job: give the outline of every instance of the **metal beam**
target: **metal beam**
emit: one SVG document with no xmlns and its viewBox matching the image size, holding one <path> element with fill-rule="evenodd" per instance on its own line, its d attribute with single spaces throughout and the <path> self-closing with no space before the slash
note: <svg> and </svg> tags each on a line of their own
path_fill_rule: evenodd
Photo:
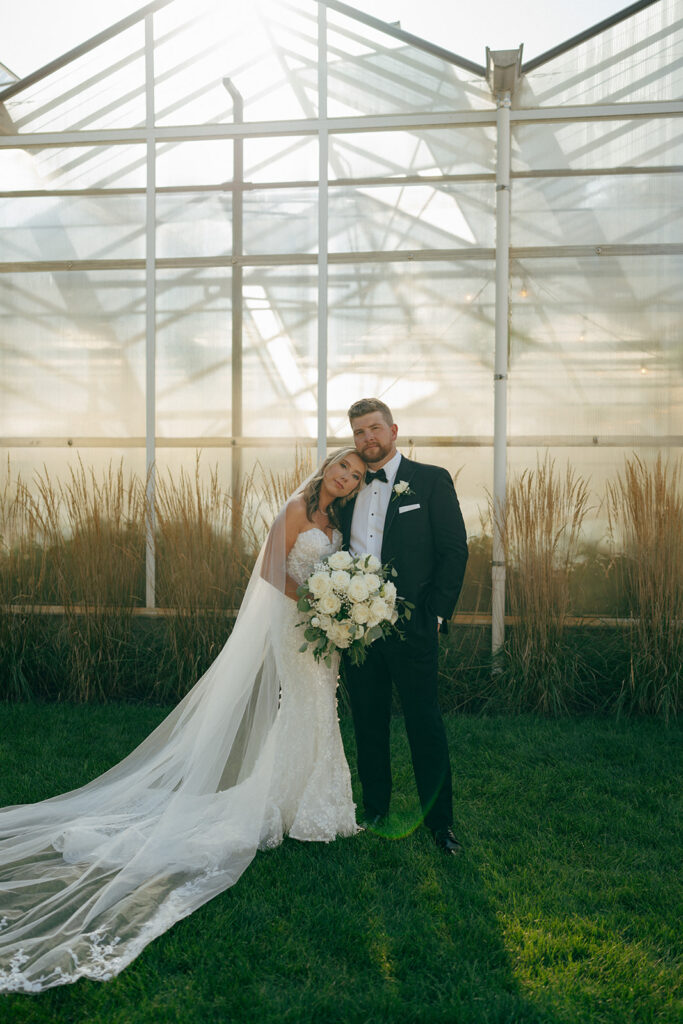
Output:
<svg viewBox="0 0 683 1024">
<path fill-rule="evenodd" d="M 318 276 L 317 293 L 318 299 L 317 322 L 317 459 L 319 466 L 326 456 L 327 420 L 328 323 L 328 230 L 329 192 L 328 188 L 329 168 L 328 106 L 327 47 L 327 11 L 324 3 L 319 3 L 317 44 L 318 48 L 318 115 L 319 119 L 318 152 L 318 251 L 317 264 Z"/>
<path fill-rule="evenodd" d="M 523 260 L 576 259 L 683 255 L 683 243 L 606 244 L 601 243 L 584 245 L 509 247 L 510 259 Z M 368 263 L 401 263 L 458 262 L 465 263 L 496 260 L 496 249 L 471 247 L 459 249 L 431 249 L 404 251 L 368 251 L 333 253 L 328 254 L 328 264 L 338 266 Z M 107 270 L 145 270 L 146 259 L 97 259 L 69 260 L 14 261 L 0 262 L 0 273 L 34 273 Z M 318 262 L 317 254 L 295 253 L 291 254 L 268 254 L 240 257 L 239 264 L 244 267 L 316 266 Z M 156 259 L 156 269 L 181 269 L 234 267 L 233 256 L 227 255 L 211 257 L 169 257 Z"/>
<path fill-rule="evenodd" d="M 622 120 L 678 117 L 683 115 L 683 101 L 663 101 L 659 102 L 640 102 L 517 109 L 511 111 L 511 124 L 580 122 L 600 120 Z M 328 120 L 328 134 L 340 134 L 385 131 L 411 131 L 458 127 L 496 126 L 495 110 L 479 111 L 452 111 L 445 113 L 426 113 L 395 115 L 374 115 L 332 118 Z M 318 119 L 303 118 L 288 121 L 247 123 L 243 125 L 226 124 L 178 126 L 155 126 L 154 137 L 157 142 L 226 139 L 238 137 L 266 138 L 288 136 L 313 136 L 319 133 Z M 97 145 L 124 145 L 147 142 L 146 129 L 131 128 L 54 132 L 32 132 L 0 136 L 0 148 L 37 148 Z"/>
<path fill-rule="evenodd" d="M 506 500 L 507 427 L 507 387 L 509 332 L 509 277 L 511 213 L 510 194 L 511 139 L 510 118 L 511 93 L 507 91 L 498 96 L 496 186 L 496 256 L 494 386 L 493 515 L 492 529 L 493 539 L 492 562 L 492 651 L 494 655 L 501 649 L 504 641 L 505 599 L 505 551 L 502 531 Z"/>
<path fill-rule="evenodd" d="M 236 136 L 233 141 L 233 172 L 231 286 L 231 423 L 233 435 L 238 436 L 243 432 L 243 245 L 244 169 L 244 139 Z M 233 499 L 231 523 L 233 542 L 238 549 L 241 543 L 242 523 L 240 495 L 242 486 L 242 450 L 236 445 L 232 450 L 231 467 L 231 495 Z M 233 123 L 242 125 L 244 117 L 244 98 L 229 77 L 222 80 L 233 101 Z"/>
<path fill-rule="evenodd" d="M 145 18 L 145 75 L 147 140 L 146 157 L 145 297 L 146 317 L 145 368 L 146 441 L 146 607 L 151 608 L 155 607 L 156 579 L 156 517 L 155 494 L 156 454 L 155 442 L 156 436 L 156 145 L 153 134 L 155 116 L 154 77 L 154 40 L 153 15 L 150 11 Z"/>
<path fill-rule="evenodd" d="M 537 435 L 508 435 L 506 447 L 547 448 L 585 447 L 616 448 L 683 448 L 683 435 L 558 435 L 541 434 Z M 235 446 L 252 449 L 271 448 L 317 448 L 317 438 L 297 436 L 285 437 L 281 435 L 256 437 L 247 436 L 200 435 L 181 437 L 156 437 L 156 449 L 229 449 Z M 146 440 L 144 436 L 42 436 L 0 436 L 0 448 L 109 448 L 118 449 L 145 448 Z M 492 448 L 494 443 L 493 435 L 402 435 L 402 443 L 406 446 L 433 448 Z M 326 442 L 328 447 L 338 446 L 343 438 L 328 435 Z"/>
</svg>

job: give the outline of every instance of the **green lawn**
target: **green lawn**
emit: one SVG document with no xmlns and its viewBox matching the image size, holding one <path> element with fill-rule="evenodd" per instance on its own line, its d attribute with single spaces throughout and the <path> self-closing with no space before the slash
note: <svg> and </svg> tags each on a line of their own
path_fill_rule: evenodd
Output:
<svg viewBox="0 0 683 1024">
<path fill-rule="evenodd" d="M 463 856 L 450 859 L 437 852 L 423 828 L 412 831 L 417 816 L 413 781 L 401 721 L 395 723 L 396 808 L 387 839 L 365 834 L 327 846 L 286 841 L 278 850 L 260 854 L 237 885 L 159 938 L 118 978 L 109 983 L 83 982 L 38 996 L 0 996 L 2 1022 L 154 1024 L 224 1022 L 316 1022 L 462 1024 L 549 1022 L 663 1024 L 681 1021 L 680 850 L 680 730 L 647 720 L 448 717 L 447 721 L 455 773 L 456 829 L 467 846 Z M 37 799 L 80 784 L 122 757 L 164 714 L 146 706 L 0 705 L 0 803 Z M 347 719 L 342 722 L 349 755 L 354 748 Z"/>
</svg>

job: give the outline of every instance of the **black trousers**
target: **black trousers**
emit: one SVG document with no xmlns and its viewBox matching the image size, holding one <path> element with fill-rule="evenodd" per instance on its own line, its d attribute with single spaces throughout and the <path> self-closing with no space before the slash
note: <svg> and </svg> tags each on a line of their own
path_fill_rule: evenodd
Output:
<svg viewBox="0 0 683 1024">
<path fill-rule="evenodd" d="M 360 666 L 346 665 L 346 680 L 351 704 L 357 748 L 359 775 L 362 787 L 364 808 L 368 817 L 388 812 L 392 785 L 390 757 L 390 725 L 393 682 L 396 687 L 403 712 L 417 786 L 425 823 L 434 831 L 452 826 L 452 782 L 448 745 L 437 697 L 438 639 L 435 631 L 433 635 L 406 636 L 404 640 L 391 639 L 377 641 L 370 647 L 365 663 Z"/>
</svg>

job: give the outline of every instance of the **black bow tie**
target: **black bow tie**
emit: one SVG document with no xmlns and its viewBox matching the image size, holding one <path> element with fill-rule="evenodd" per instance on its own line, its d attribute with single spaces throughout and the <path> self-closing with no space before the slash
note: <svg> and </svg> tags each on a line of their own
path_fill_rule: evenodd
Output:
<svg viewBox="0 0 683 1024">
<path fill-rule="evenodd" d="M 377 472 L 366 471 L 365 480 L 366 484 L 368 484 L 375 480 L 378 480 L 382 482 L 388 482 L 386 474 L 384 468 L 380 468 Z"/>
</svg>

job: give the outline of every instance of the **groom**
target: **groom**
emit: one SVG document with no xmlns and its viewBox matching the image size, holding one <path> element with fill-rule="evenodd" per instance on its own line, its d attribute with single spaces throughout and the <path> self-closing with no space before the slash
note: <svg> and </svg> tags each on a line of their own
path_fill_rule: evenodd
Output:
<svg viewBox="0 0 683 1024">
<path fill-rule="evenodd" d="M 424 820 L 443 852 L 456 855 L 462 847 L 452 832 L 452 787 L 448 746 L 437 697 L 438 630 L 453 612 L 462 584 L 468 554 L 464 524 L 451 477 L 445 469 L 408 460 L 396 450 L 397 427 L 389 407 L 375 397 L 354 402 L 348 413 L 356 447 L 367 466 L 366 487 L 342 511 L 343 544 L 354 555 L 369 552 L 395 568 L 398 594 L 415 605 L 410 621 L 401 623 L 404 640 L 393 637 L 378 640 L 369 647 L 366 661 L 359 667 L 346 663 L 346 677 L 353 717 L 364 806 L 363 828 L 380 826 L 388 812 L 391 791 L 390 720 L 393 682 L 400 698 Z"/>
</svg>

